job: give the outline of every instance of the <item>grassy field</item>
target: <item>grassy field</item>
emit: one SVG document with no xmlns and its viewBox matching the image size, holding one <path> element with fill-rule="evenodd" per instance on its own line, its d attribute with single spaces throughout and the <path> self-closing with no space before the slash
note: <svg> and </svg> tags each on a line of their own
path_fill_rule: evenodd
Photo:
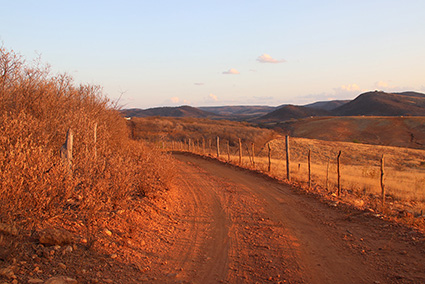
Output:
<svg viewBox="0 0 425 284">
<path fill-rule="evenodd" d="M 337 155 L 341 150 L 341 183 L 343 194 L 348 194 L 379 200 L 381 192 L 380 177 L 380 162 L 384 154 L 385 170 L 384 180 L 388 204 L 395 207 L 400 206 L 400 211 L 405 209 L 419 216 L 421 210 L 425 211 L 425 151 L 406 148 L 370 145 L 356 143 L 323 141 L 314 139 L 296 138 L 290 137 L 290 167 L 291 179 L 306 186 L 308 182 L 308 151 L 311 150 L 311 165 L 312 187 L 327 191 L 331 193 L 337 191 Z M 270 175 L 282 179 L 286 179 L 286 150 L 284 137 L 269 141 L 272 150 L 271 169 Z M 242 166 L 268 172 L 268 147 L 263 145 L 254 150 L 255 154 L 255 166 L 252 165 L 252 143 L 242 143 L 243 153 Z M 206 146 L 205 153 L 201 143 L 200 145 L 191 146 L 191 151 L 216 157 L 216 147 Z M 239 147 L 229 147 L 231 163 L 239 164 Z M 228 161 L 227 141 L 222 141 L 220 146 L 221 152 L 220 158 Z M 173 147 L 187 151 L 188 146 L 175 143 Z M 167 147 L 173 146 L 169 143 Z"/>
</svg>

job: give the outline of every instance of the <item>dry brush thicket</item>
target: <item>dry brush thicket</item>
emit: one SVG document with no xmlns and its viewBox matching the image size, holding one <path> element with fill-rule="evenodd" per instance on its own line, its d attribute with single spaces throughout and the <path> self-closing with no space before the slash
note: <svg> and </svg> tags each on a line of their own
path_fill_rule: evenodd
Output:
<svg viewBox="0 0 425 284">
<path fill-rule="evenodd" d="M 1 47 L 0 53 L 0 223 L 12 224 L 22 231 L 30 233 L 42 227 L 54 224 L 66 224 L 78 226 L 83 230 L 93 233 L 102 225 L 102 218 L 110 213 L 126 209 L 132 203 L 128 201 L 168 188 L 173 175 L 172 163 L 167 155 L 148 148 L 142 143 L 131 140 L 124 120 L 120 115 L 115 105 L 104 96 L 100 87 L 88 85 L 76 85 L 68 75 L 50 75 L 49 67 L 37 61 L 28 64 L 20 55 Z M 74 135 L 73 156 L 71 170 L 60 158 L 59 151 L 65 140 L 68 129 L 72 129 Z M 94 140 L 95 127 L 97 136 Z"/>
<path fill-rule="evenodd" d="M 278 137 L 278 134 L 272 130 L 255 127 L 245 122 L 238 122 L 223 120 L 214 120 L 198 118 L 180 118 L 158 117 L 151 117 L 141 118 L 133 117 L 128 123 L 134 138 L 138 140 L 144 140 L 155 143 L 168 142 L 172 141 L 186 143 L 190 140 L 194 143 L 200 145 L 205 141 L 205 145 L 214 145 L 217 135 L 223 142 L 228 140 L 232 148 L 238 147 L 238 139 L 240 138 L 242 142 L 247 145 L 254 142 L 258 145 L 263 145 L 272 139 Z"/>
</svg>

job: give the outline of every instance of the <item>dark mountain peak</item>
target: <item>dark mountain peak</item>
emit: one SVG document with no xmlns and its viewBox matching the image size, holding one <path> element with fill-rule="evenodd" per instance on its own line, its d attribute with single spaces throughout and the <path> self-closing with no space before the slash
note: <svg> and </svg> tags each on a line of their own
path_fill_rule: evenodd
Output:
<svg viewBox="0 0 425 284">
<path fill-rule="evenodd" d="M 329 101 L 321 101 L 306 105 L 303 106 L 311 108 L 326 110 L 327 111 L 331 111 L 351 101 L 349 100 L 333 100 Z"/>
<path fill-rule="evenodd" d="M 389 93 L 381 91 L 373 91 L 371 92 L 367 92 L 360 95 L 352 101 L 335 109 L 335 114 L 345 116 L 367 115 L 368 116 L 397 116 L 404 115 L 421 116 L 425 115 L 425 95 L 417 92 Z"/>
<path fill-rule="evenodd" d="M 330 112 L 324 110 L 305 107 L 301 106 L 290 105 L 286 105 L 261 117 L 256 120 L 258 122 L 278 122 L 293 119 L 297 119 L 304 118 L 312 116 L 325 116 L 330 115 Z"/>
</svg>

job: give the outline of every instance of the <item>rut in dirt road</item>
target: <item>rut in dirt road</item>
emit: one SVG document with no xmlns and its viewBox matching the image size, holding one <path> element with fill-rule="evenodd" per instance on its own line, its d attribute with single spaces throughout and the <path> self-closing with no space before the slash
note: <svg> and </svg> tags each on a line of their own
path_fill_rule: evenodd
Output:
<svg viewBox="0 0 425 284">
<path fill-rule="evenodd" d="M 186 235 L 178 240 L 169 255 L 170 261 L 180 271 L 178 281 L 192 283 L 425 283 L 425 251 L 423 235 L 395 224 L 389 223 L 372 216 L 367 212 L 344 208 L 334 208 L 311 197 L 297 193 L 286 185 L 270 179 L 209 159 L 183 154 L 173 154 L 178 161 L 178 169 L 182 178 L 181 194 L 185 194 L 187 209 L 190 214 L 181 221 L 190 224 L 189 230 Z"/>
</svg>

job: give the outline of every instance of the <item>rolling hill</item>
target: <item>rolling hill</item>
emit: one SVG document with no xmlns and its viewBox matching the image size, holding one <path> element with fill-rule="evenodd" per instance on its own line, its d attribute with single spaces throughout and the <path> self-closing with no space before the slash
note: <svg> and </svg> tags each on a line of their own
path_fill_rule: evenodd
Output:
<svg viewBox="0 0 425 284">
<path fill-rule="evenodd" d="M 308 107 L 311 108 L 324 110 L 329 111 L 331 111 L 351 101 L 349 100 L 333 100 L 331 101 L 321 101 L 310 104 L 304 105 L 304 107 Z"/>
<path fill-rule="evenodd" d="M 286 105 L 265 115 L 253 120 L 253 122 L 262 123 L 275 122 L 284 121 L 292 119 L 297 119 L 314 116 L 328 116 L 332 114 L 327 111 L 319 109 L 312 108 L 292 105 Z"/>
<path fill-rule="evenodd" d="M 122 111 L 122 115 L 130 117 L 148 117 L 152 116 L 171 117 L 182 117 L 205 118 L 219 118 L 220 115 L 205 111 L 194 107 L 188 106 L 180 106 L 178 107 L 162 107 L 146 109 L 145 110 L 141 109 L 127 109 Z"/>
<path fill-rule="evenodd" d="M 266 106 L 229 106 L 201 107 L 197 108 L 189 106 L 169 107 L 162 107 L 146 109 L 127 109 L 122 111 L 123 116 L 140 117 L 156 116 L 171 117 L 188 117 L 199 118 L 222 119 L 242 121 L 248 121 L 256 123 L 276 123 L 288 120 L 304 118 L 314 116 L 404 116 L 425 116 L 425 94 L 414 92 L 390 93 L 379 91 L 362 93 L 352 101 L 343 100 L 323 101 L 310 104 L 304 106 L 288 105 L 282 105 L 278 107 Z"/>
<path fill-rule="evenodd" d="M 355 116 L 359 115 L 374 116 L 403 116 L 407 115 L 414 116 L 425 116 L 425 94 L 414 92 L 392 93 L 387 93 L 379 91 L 369 92 L 360 95 L 352 101 L 345 104 L 333 110 L 334 115 L 343 116 Z"/>
<path fill-rule="evenodd" d="M 199 107 L 199 109 L 205 111 L 214 113 L 223 116 L 225 116 L 230 119 L 242 120 L 265 115 L 275 110 L 277 107 L 265 106 L 218 106 L 216 107 Z"/>
</svg>

